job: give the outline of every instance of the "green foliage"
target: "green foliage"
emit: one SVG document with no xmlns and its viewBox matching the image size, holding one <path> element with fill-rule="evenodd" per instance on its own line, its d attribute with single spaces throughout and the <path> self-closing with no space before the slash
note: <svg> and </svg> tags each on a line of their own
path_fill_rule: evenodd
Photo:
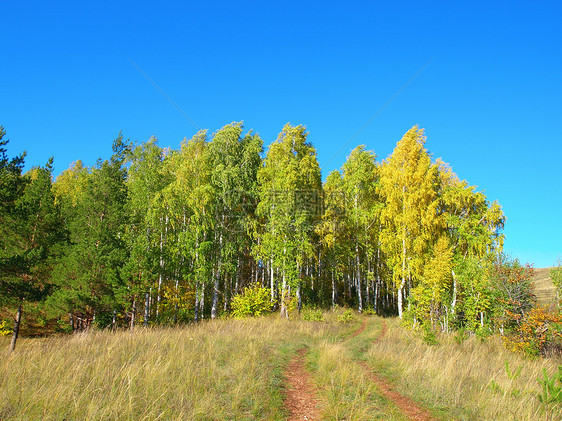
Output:
<svg viewBox="0 0 562 421">
<path fill-rule="evenodd" d="M 343 313 L 338 315 L 337 317 L 337 321 L 341 323 L 346 323 L 344 324 L 351 323 L 355 318 L 353 313 L 351 309 L 346 309 Z"/>
<path fill-rule="evenodd" d="M 557 404 L 562 404 L 562 366 L 558 366 L 558 372 L 554 374 L 552 378 L 549 377 L 545 369 L 543 369 L 543 379 L 537 380 L 542 387 L 542 392 L 537 396 L 541 403 L 546 405 Z"/>
<path fill-rule="evenodd" d="M 52 163 L 22 175 L 24 155 L 8 158 L 4 130 L 0 128 L 0 295 L 2 310 L 12 313 L 22 300 L 39 302 L 43 312 L 67 329 L 72 320 L 81 327 L 95 322 L 104 328 L 115 323 L 133 327 L 135 322 L 175 323 L 217 316 L 220 307 L 238 314 L 262 313 L 239 303 L 240 280 L 260 280 L 271 288 L 262 305 L 269 311 L 270 302 L 288 316 L 293 307 L 304 302 L 320 307 L 342 305 L 369 314 L 402 314 L 404 303 L 409 305 L 403 316 L 419 327 L 431 326 L 435 332 L 460 327 L 476 333 L 482 323 L 487 330 L 515 329 L 532 301 L 526 283 L 517 281 L 521 274 L 504 261 L 496 271 L 494 257 L 501 248 L 504 217 L 500 206 L 457 177 L 443 161 L 431 159 L 423 130 L 415 126 L 404 135 L 389 158 L 377 163 L 375 153 L 360 145 L 351 151 L 340 170 L 331 172 L 323 186 L 316 150 L 304 126 L 287 124 L 263 157 L 263 142 L 257 134 L 244 131 L 243 122 L 231 122 L 210 135 L 204 129 L 175 149 L 159 147 L 156 137 L 135 146 L 118 135 L 110 158 L 89 168 L 77 160 L 52 183 Z M 322 312 L 305 308 L 302 317 L 319 321 Z M 352 314 L 339 316 L 343 322 L 352 320 Z M 44 327 L 53 326 L 52 320 L 45 320 Z"/>
<path fill-rule="evenodd" d="M 262 287 L 256 283 L 246 288 L 242 294 L 237 295 L 233 298 L 231 303 L 232 313 L 235 318 L 253 317 L 263 315 L 271 311 L 270 290 Z"/>
<path fill-rule="evenodd" d="M 506 360 L 505 365 L 505 370 L 507 378 L 511 380 L 516 380 L 521 374 L 522 366 L 517 367 L 515 370 L 511 370 L 509 366 L 509 361 Z"/>
<path fill-rule="evenodd" d="M 435 332 L 430 326 L 426 326 L 424 329 L 424 334 L 422 338 L 424 342 L 428 345 L 432 346 L 440 344 L 439 343 Z"/>
<path fill-rule="evenodd" d="M 305 307 L 302 312 L 301 315 L 302 320 L 307 321 L 315 321 L 320 322 L 324 321 L 324 317 L 323 312 L 321 309 L 313 307 Z"/>
<path fill-rule="evenodd" d="M 457 330 L 454 336 L 455 342 L 460 345 L 461 344 L 467 339 L 466 330 L 465 328 L 461 327 L 461 328 Z"/>
<path fill-rule="evenodd" d="M 1 320 L 0 323 L 0 336 L 6 336 L 11 334 L 12 332 L 10 324 L 7 320 Z"/>
</svg>

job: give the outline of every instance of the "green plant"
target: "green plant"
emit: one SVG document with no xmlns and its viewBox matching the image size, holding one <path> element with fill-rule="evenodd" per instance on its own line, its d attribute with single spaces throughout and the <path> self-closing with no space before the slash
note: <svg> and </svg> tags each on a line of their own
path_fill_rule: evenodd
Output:
<svg viewBox="0 0 562 421">
<path fill-rule="evenodd" d="M 488 387 L 488 389 L 496 393 L 503 394 L 504 392 L 504 391 L 500 385 L 494 380 L 491 380 L 491 381 L 487 387 Z"/>
<path fill-rule="evenodd" d="M 465 341 L 466 337 L 466 330 L 465 328 L 461 328 L 455 333 L 454 338 L 456 343 L 460 345 Z"/>
<path fill-rule="evenodd" d="M 354 319 L 353 313 L 352 311 L 348 309 L 349 310 L 345 310 L 342 314 L 338 315 L 337 320 L 341 323 L 349 323 L 353 321 Z"/>
<path fill-rule="evenodd" d="M 517 367 L 514 371 L 511 370 L 509 366 L 509 361 L 506 360 L 505 365 L 505 369 L 508 379 L 512 380 L 516 380 L 520 375 L 521 374 L 522 366 Z"/>
<path fill-rule="evenodd" d="M 377 314 L 374 308 L 370 306 L 363 310 L 363 314 L 366 315 L 372 316 L 376 316 Z"/>
<path fill-rule="evenodd" d="M 558 372 L 550 379 L 545 369 L 543 369 L 543 379 L 538 381 L 542 386 L 542 390 L 538 397 L 541 403 L 546 404 L 553 404 L 562 403 L 562 366 L 558 366 Z"/>
<path fill-rule="evenodd" d="M 322 310 L 317 308 L 305 308 L 303 312 L 302 313 L 302 319 L 305 321 L 324 321 L 324 316 Z"/>
<path fill-rule="evenodd" d="M 235 318 L 240 318 L 258 316 L 271 312 L 270 289 L 262 287 L 256 283 L 247 287 L 242 294 L 237 295 L 233 298 L 231 303 L 232 313 Z"/>
<path fill-rule="evenodd" d="M 12 331 L 7 320 L 3 320 L 1 321 L 0 322 L 0 336 L 6 336 L 11 334 L 12 332 Z"/>
<path fill-rule="evenodd" d="M 425 330 L 425 333 L 423 337 L 423 340 L 426 344 L 431 346 L 436 345 L 439 343 L 437 339 L 436 335 L 433 329 L 432 329 L 428 326 L 426 326 L 424 330 Z"/>
</svg>

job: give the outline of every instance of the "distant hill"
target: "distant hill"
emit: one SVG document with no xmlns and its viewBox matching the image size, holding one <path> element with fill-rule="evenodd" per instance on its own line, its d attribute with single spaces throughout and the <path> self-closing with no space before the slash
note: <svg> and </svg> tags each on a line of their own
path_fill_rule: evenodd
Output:
<svg viewBox="0 0 562 421">
<path fill-rule="evenodd" d="M 550 276 L 550 272 L 551 268 L 535 268 L 534 271 L 533 281 L 534 285 L 534 291 L 537 297 L 538 303 L 546 307 L 550 307 L 554 301 L 556 288 L 552 281 Z"/>
</svg>

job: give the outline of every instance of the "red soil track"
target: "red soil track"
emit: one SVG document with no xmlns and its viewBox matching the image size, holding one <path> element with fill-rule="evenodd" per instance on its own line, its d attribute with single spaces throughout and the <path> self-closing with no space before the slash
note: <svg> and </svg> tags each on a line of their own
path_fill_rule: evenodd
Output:
<svg viewBox="0 0 562 421">
<path fill-rule="evenodd" d="M 391 383 L 374 373 L 365 361 L 358 361 L 358 363 L 363 369 L 368 378 L 376 384 L 385 397 L 392 401 L 395 405 L 399 407 L 404 414 L 408 416 L 411 420 L 422 421 L 435 421 L 436 419 L 430 414 L 428 410 L 424 409 L 411 399 L 395 391 Z M 381 339 L 386 334 L 387 328 L 386 323 L 383 319 L 383 324 L 381 332 L 375 342 Z M 366 322 L 365 320 L 363 324 L 353 336 L 355 336 L 364 331 Z"/>
<path fill-rule="evenodd" d="M 304 366 L 304 357 L 307 349 L 303 348 L 297 351 L 297 355 L 293 358 L 287 369 L 285 376 L 288 387 L 284 392 L 284 402 L 285 406 L 289 411 L 288 421 L 309 420 L 317 420 L 319 416 L 318 411 L 318 401 L 315 389 L 311 384 L 309 375 Z"/>
</svg>

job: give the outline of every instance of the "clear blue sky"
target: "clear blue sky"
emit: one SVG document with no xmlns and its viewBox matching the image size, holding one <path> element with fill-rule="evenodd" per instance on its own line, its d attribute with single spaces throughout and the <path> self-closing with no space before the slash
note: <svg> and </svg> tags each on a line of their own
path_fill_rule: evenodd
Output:
<svg viewBox="0 0 562 421">
<path fill-rule="evenodd" d="M 485 191 L 490 200 L 499 200 L 506 214 L 506 252 L 537 267 L 552 266 L 562 254 L 562 146 L 559 132 L 562 121 L 562 5 L 558 2 L 403 2 L 399 1 L 369 2 L 180 2 L 30 2 L 0 1 L 0 123 L 8 132 L 10 156 L 26 149 L 28 167 L 43 164 L 54 155 L 56 175 L 77 158 L 92 166 L 98 157 L 109 157 L 112 142 L 120 130 L 131 140 L 142 142 L 155 134 L 162 146 L 178 147 L 181 139 L 192 136 L 198 129 L 137 70 L 130 60 L 136 63 L 201 127 L 214 131 L 232 121 L 245 120 L 245 128 L 257 131 L 268 146 L 286 122 L 306 125 L 316 147 L 324 178 L 333 168 L 339 168 L 352 148 L 363 143 L 382 159 L 391 153 L 397 141 L 415 123 L 426 129 L 428 150 L 450 163 L 459 177 Z M 426 69 L 333 160 L 334 155 L 427 62 Z"/>
</svg>

